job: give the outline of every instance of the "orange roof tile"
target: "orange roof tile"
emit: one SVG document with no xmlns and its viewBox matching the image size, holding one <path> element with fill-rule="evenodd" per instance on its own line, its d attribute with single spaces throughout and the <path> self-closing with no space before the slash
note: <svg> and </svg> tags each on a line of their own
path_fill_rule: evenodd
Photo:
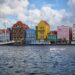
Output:
<svg viewBox="0 0 75 75">
<path fill-rule="evenodd" d="M 25 29 L 29 29 L 29 27 L 25 24 L 20 21 L 19 21 L 15 24 L 14 24 L 12 28 L 13 28 L 17 25 L 20 26 Z"/>
</svg>

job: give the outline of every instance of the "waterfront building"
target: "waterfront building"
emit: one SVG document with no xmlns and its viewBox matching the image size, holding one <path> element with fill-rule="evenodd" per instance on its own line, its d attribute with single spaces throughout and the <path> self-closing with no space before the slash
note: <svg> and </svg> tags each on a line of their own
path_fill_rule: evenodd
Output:
<svg viewBox="0 0 75 75">
<path fill-rule="evenodd" d="M 26 44 L 35 44 L 36 42 L 36 31 L 33 29 L 27 29 L 26 32 Z"/>
<path fill-rule="evenodd" d="M 57 31 L 51 31 L 49 34 L 48 32 L 47 39 L 50 44 L 56 44 L 57 40 Z"/>
<path fill-rule="evenodd" d="M 48 23 L 45 21 L 41 20 L 37 26 L 36 27 L 36 39 L 39 40 L 47 40 L 47 36 L 50 31 L 50 27 Z"/>
<path fill-rule="evenodd" d="M 15 41 L 16 43 L 14 44 L 24 44 L 26 40 L 25 39 L 26 35 L 26 31 L 25 30 L 29 29 L 29 27 L 21 22 L 22 21 L 18 21 L 17 23 L 13 25 L 11 33 L 11 39 Z M 21 43 L 18 43 L 19 42 Z"/>
<path fill-rule="evenodd" d="M 72 29 L 72 42 L 70 43 L 75 44 L 75 24 L 73 24 Z"/>
<path fill-rule="evenodd" d="M 5 29 L 0 29 L 0 42 L 3 42 L 10 41 L 10 34 L 9 30 Z"/>
<path fill-rule="evenodd" d="M 69 44 L 71 43 L 72 35 L 72 31 L 70 27 L 68 26 L 61 25 L 63 26 L 58 26 L 57 29 L 57 38 L 60 39 L 66 43 Z"/>
</svg>

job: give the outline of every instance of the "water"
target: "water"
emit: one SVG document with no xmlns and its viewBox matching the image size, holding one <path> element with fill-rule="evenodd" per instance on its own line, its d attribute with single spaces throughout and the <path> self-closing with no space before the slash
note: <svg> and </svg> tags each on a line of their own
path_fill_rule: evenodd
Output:
<svg viewBox="0 0 75 75">
<path fill-rule="evenodd" d="M 75 75 L 75 46 L 0 46 L 0 75 Z"/>
</svg>

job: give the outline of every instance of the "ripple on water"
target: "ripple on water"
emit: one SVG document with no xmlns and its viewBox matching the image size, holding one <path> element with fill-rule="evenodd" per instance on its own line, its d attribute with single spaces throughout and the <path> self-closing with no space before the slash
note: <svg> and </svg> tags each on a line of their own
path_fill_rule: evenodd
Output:
<svg viewBox="0 0 75 75">
<path fill-rule="evenodd" d="M 66 46 L 64 49 L 61 45 L 61 47 L 56 47 L 52 48 L 55 50 L 51 50 L 51 48 L 54 46 L 43 46 L 45 47 L 37 46 L 39 47 L 34 46 L 30 47 L 32 46 L 20 47 L 15 47 L 17 46 L 13 47 L 12 46 L 10 47 L 9 46 L 2 48 L 1 46 L 0 49 L 0 53 L 1 51 L 0 56 L 0 75 L 75 75 L 75 50 L 74 52 L 75 47 L 72 46 L 68 47 Z"/>
</svg>

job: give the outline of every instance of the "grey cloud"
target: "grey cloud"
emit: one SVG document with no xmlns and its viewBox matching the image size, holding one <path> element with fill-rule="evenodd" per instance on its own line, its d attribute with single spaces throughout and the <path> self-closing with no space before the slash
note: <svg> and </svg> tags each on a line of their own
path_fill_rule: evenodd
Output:
<svg viewBox="0 0 75 75">
<path fill-rule="evenodd" d="M 4 4 L 6 1 L 7 0 L 0 0 L 0 5 Z"/>
</svg>

